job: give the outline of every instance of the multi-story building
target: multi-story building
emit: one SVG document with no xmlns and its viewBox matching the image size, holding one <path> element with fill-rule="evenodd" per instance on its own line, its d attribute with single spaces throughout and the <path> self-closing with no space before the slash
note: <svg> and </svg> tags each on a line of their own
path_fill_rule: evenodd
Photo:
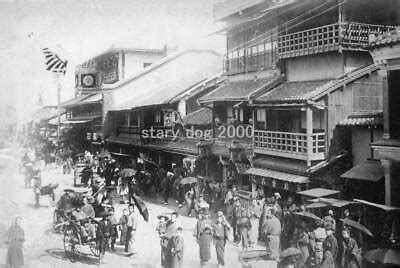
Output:
<svg viewBox="0 0 400 268">
<path fill-rule="evenodd" d="M 224 72 L 228 83 L 238 85 L 231 88 L 232 92 L 237 92 L 236 86 L 245 93 L 247 105 L 238 98 L 236 107 L 248 106 L 254 127 L 252 167 L 246 173 L 250 174 L 255 187 L 262 188 L 268 192 L 279 191 L 283 194 L 290 192 L 297 192 L 313 185 L 342 189 L 347 198 L 357 197 L 358 193 L 346 192 L 347 185 L 359 180 L 363 180 L 362 185 L 370 183 L 376 187 L 382 187 L 380 166 L 371 160 L 376 157 L 368 145 L 382 136 L 381 119 L 383 109 L 381 79 L 377 74 L 377 68 L 367 50 L 370 38 L 393 29 L 400 23 L 400 15 L 395 3 L 391 2 L 351 0 L 345 1 L 319 1 L 315 0 L 293 1 L 254 0 L 252 1 L 225 1 L 215 6 L 215 18 L 226 22 L 227 52 L 224 62 Z M 352 175 L 339 178 L 342 173 L 351 167 L 351 163 L 370 168 L 376 175 L 367 182 L 365 177 L 354 169 Z M 342 161 L 348 157 L 351 161 Z M 227 108 L 227 116 L 231 108 Z"/>
<path fill-rule="evenodd" d="M 216 52 L 209 50 L 188 50 L 171 55 L 154 64 L 145 70 L 116 84 L 112 90 L 104 92 L 104 107 L 107 112 L 105 127 L 105 134 L 108 148 L 113 155 L 134 159 L 142 153 L 147 157 L 165 168 L 170 168 L 172 162 L 182 166 L 184 159 L 194 163 L 199 154 L 198 143 L 201 137 L 195 137 L 194 132 L 186 131 L 188 126 L 193 119 L 194 114 L 198 113 L 200 108 L 197 99 L 211 90 L 215 81 L 219 78 L 221 56 Z"/>
<path fill-rule="evenodd" d="M 166 46 L 159 49 L 146 49 L 124 48 L 113 47 L 77 66 L 75 72 L 75 98 L 61 104 L 67 111 L 67 118 L 65 123 L 73 125 L 73 131 L 78 132 L 75 134 L 81 137 L 86 145 L 93 144 L 101 144 L 102 140 L 102 128 L 104 121 L 103 114 L 102 95 L 102 91 L 106 90 L 125 78 L 141 71 L 167 55 L 168 51 Z"/>
</svg>

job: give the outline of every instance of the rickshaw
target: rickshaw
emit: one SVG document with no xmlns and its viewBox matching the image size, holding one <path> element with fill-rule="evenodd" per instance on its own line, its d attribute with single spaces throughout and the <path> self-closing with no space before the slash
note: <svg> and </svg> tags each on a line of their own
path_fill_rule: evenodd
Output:
<svg viewBox="0 0 400 268">
<path fill-rule="evenodd" d="M 75 261 L 78 256 L 79 256 L 80 252 L 80 247 L 84 246 L 88 246 L 92 254 L 97 258 L 100 264 L 100 254 L 99 245 L 95 236 L 84 240 L 82 236 L 82 224 L 78 221 L 73 219 L 67 215 L 64 215 L 66 221 L 62 224 L 64 225 L 63 236 L 63 242 L 65 254 L 67 258 L 71 261 Z M 98 233 L 97 232 L 98 221 L 94 219 L 88 219 L 94 227 L 94 234 Z"/>
</svg>

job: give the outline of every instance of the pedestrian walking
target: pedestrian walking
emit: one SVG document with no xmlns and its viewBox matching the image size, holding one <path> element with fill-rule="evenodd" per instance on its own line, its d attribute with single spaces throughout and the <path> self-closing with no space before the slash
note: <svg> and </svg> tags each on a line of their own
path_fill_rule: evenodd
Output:
<svg viewBox="0 0 400 268">
<path fill-rule="evenodd" d="M 167 249 L 168 255 L 167 260 L 168 258 L 167 267 L 168 268 L 182 268 L 183 266 L 184 243 L 184 240 L 182 234 L 182 227 L 178 227 L 176 231 L 174 236 L 169 240 Z"/>
<path fill-rule="evenodd" d="M 254 247 L 258 242 L 259 234 L 259 225 L 261 214 L 261 206 L 255 198 L 254 200 L 253 198 L 251 207 L 249 209 L 250 218 L 250 222 L 251 226 L 249 234 L 249 245 L 250 247 Z"/>
<path fill-rule="evenodd" d="M 135 250 L 135 240 L 137 225 L 137 217 L 134 210 L 134 205 L 130 204 L 128 210 L 129 208 L 129 213 L 127 219 L 127 232 L 125 246 L 125 252 L 129 253 L 128 256 L 131 256 L 136 253 Z"/>
<path fill-rule="evenodd" d="M 350 232 L 348 228 L 344 228 L 342 231 L 342 235 L 343 239 L 342 242 L 341 263 L 341 267 L 346 268 L 357 268 L 361 267 L 361 250 L 358 246 L 356 240 L 351 237 L 350 236 Z"/>
<path fill-rule="evenodd" d="M 128 211 L 127 209 L 123 209 L 123 215 L 120 217 L 119 221 L 120 239 L 120 245 L 125 245 L 127 233 L 127 229 L 128 215 Z"/>
<path fill-rule="evenodd" d="M 104 213 L 101 221 L 99 222 L 97 230 L 96 237 L 98 242 L 100 254 L 100 258 L 101 260 L 104 258 L 106 249 L 108 248 L 108 243 L 111 236 L 112 229 L 112 225 L 108 218 L 111 215 L 108 213 Z"/>
<path fill-rule="evenodd" d="M 262 228 L 266 243 L 266 248 L 270 255 L 270 259 L 274 260 L 278 260 L 279 258 L 280 241 L 281 229 L 281 225 L 279 220 L 274 214 L 273 208 L 268 206 L 266 206 L 265 211 L 265 220 L 264 220 Z"/>
<path fill-rule="evenodd" d="M 118 231 L 117 229 L 118 223 L 114 215 L 114 209 L 113 206 L 110 210 L 110 215 L 108 218 L 111 223 L 112 226 L 110 238 L 111 239 L 110 243 L 111 247 L 111 251 L 114 251 L 115 249 L 115 244 L 117 240 L 118 236 Z"/>
<path fill-rule="evenodd" d="M 156 230 L 158 233 L 160 239 L 161 253 L 161 266 L 163 267 L 167 265 L 167 251 L 169 239 L 170 238 L 166 235 L 167 231 L 167 223 L 168 217 L 165 215 L 160 215 L 159 217 L 158 215 L 159 221 L 157 225 Z"/>
<path fill-rule="evenodd" d="M 335 268 L 335 261 L 331 250 L 332 250 L 331 244 L 330 242 L 326 242 L 323 246 L 323 259 L 321 263 L 321 264 L 318 265 L 318 268 Z"/>
<path fill-rule="evenodd" d="M 8 246 L 6 261 L 7 267 L 14 268 L 21 267 L 24 263 L 23 248 L 23 244 L 25 240 L 24 230 L 22 229 L 21 224 L 22 218 L 18 216 L 15 220 L 14 224 L 8 229 L 7 234 L 7 240 L 6 242 Z"/>
<path fill-rule="evenodd" d="M 241 208 L 241 216 L 238 221 L 237 223 L 237 227 L 239 236 L 239 241 L 237 242 L 242 244 L 242 250 L 247 250 L 249 246 L 249 231 L 251 228 L 251 224 L 248 212 L 248 210 L 244 208 Z"/>
<path fill-rule="evenodd" d="M 241 217 L 241 211 L 242 213 L 240 201 L 236 196 L 234 199 L 234 204 L 232 214 L 232 224 L 234 237 L 234 241 L 235 243 L 239 243 L 240 242 L 240 238 L 238 230 L 238 222 Z"/>
<path fill-rule="evenodd" d="M 228 239 L 230 227 L 227 221 L 226 221 L 222 211 L 218 211 L 217 214 L 217 219 L 216 223 L 212 226 L 214 243 L 216 250 L 218 265 L 218 267 L 223 266 L 225 265 L 225 261 L 224 256 L 226 242 Z"/>
<path fill-rule="evenodd" d="M 194 234 L 196 238 L 197 242 L 199 246 L 200 260 L 202 268 L 207 262 L 208 262 L 211 257 L 211 253 L 210 248 L 211 250 L 212 234 L 212 224 L 209 218 L 209 217 L 208 213 L 203 213 L 205 214 L 200 215 L 200 219 L 197 221 Z"/>
<path fill-rule="evenodd" d="M 329 245 L 324 247 L 329 247 L 329 249 L 331 253 L 335 263 L 337 262 L 339 248 L 338 247 L 338 243 L 337 239 L 334 234 L 334 230 L 333 227 L 328 225 L 328 226 L 325 227 L 327 236 L 324 242 L 324 244 L 325 244 Z"/>
<path fill-rule="evenodd" d="M 307 267 L 309 263 L 310 253 L 309 249 L 310 247 L 310 239 L 309 234 L 307 230 L 307 226 L 305 221 L 303 219 L 300 223 L 300 226 L 297 230 L 297 246 L 301 252 L 301 253 L 298 260 L 298 268 L 302 268 Z"/>
</svg>

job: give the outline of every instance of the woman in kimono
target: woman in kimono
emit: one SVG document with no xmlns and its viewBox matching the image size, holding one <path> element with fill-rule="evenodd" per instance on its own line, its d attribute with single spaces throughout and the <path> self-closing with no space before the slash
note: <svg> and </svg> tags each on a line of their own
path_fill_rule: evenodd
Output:
<svg viewBox="0 0 400 268">
<path fill-rule="evenodd" d="M 184 244 L 184 240 L 182 234 L 182 227 L 178 227 L 176 231 L 176 234 L 169 240 L 168 245 L 168 250 L 169 250 L 168 254 L 170 255 L 168 259 L 169 260 L 168 267 L 169 268 L 182 268 L 183 266 L 183 262 Z"/>
<path fill-rule="evenodd" d="M 210 219 L 208 214 L 203 214 L 196 224 L 195 232 L 195 236 L 199 245 L 199 249 L 201 265 L 202 267 L 204 266 L 206 262 L 208 262 L 211 257 L 211 253 L 212 231 L 212 223 Z"/>
<path fill-rule="evenodd" d="M 7 267 L 14 268 L 20 267 L 24 264 L 23 251 L 22 253 L 23 243 L 25 241 L 24 230 L 20 227 L 21 217 L 16 217 L 15 222 L 8 230 L 7 233 L 7 238 L 8 248 L 6 261 Z"/>
</svg>

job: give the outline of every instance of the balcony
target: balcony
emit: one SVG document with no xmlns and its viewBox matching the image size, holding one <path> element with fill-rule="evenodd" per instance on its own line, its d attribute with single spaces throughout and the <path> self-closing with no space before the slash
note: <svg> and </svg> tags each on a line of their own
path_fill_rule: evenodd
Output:
<svg viewBox="0 0 400 268">
<path fill-rule="evenodd" d="M 213 15 L 215 20 L 220 20 L 240 11 L 244 10 L 251 7 L 264 2 L 266 0 L 224 0 L 226 1 L 221 1 L 217 3 L 215 3 L 213 10 Z"/>
<path fill-rule="evenodd" d="M 140 134 L 140 130 L 138 126 L 120 126 L 118 129 L 119 134 L 121 134 L 136 135 Z"/>
<path fill-rule="evenodd" d="M 244 49 L 242 48 L 229 53 L 225 56 L 224 61 L 224 71 L 227 75 L 231 75 L 241 73 L 253 72 L 265 70 L 274 68 L 276 62 L 278 58 L 276 51 L 277 42 L 273 43 L 265 43 L 260 45 L 251 47 Z"/>
<path fill-rule="evenodd" d="M 307 139 L 307 134 L 303 133 L 280 132 L 274 131 L 254 130 L 253 144 L 255 153 L 272 155 L 303 160 L 307 160 L 312 161 L 325 159 L 325 132 L 313 133 L 310 140 Z"/>
<path fill-rule="evenodd" d="M 337 51 L 341 49 L 354 50 L 364 50 L 369 44 L 369 39 L 371 35 L 378 35 L 388 31 L 395 30 L 394 26 L 377 25 L 360 23 L 349 22 L 341 24 L 337 23 L 323 26 L 307 30 L 279 36 L 278 39 L 278 57 L 282 59 L 327 52 L 332 51 Z"/>
</svg>

